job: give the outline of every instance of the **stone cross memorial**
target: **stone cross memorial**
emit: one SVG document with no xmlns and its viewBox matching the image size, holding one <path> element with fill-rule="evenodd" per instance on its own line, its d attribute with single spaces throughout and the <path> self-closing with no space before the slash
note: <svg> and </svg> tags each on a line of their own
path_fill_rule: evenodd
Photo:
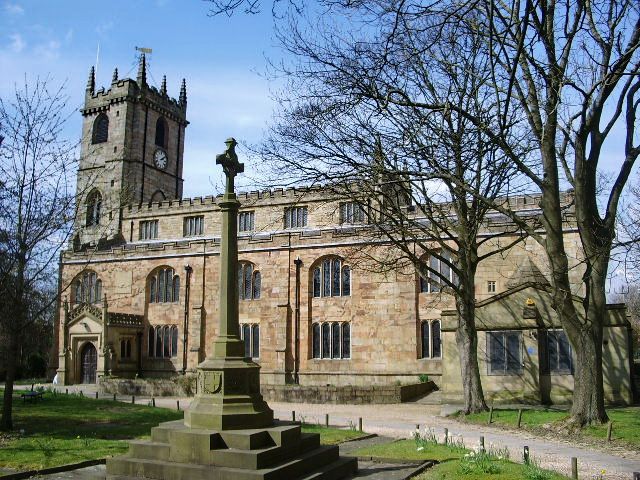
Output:
<svg viewBox="0 0 640 480">
<path fill-rule="evenodd" d="M 226 141 L 226 151 L 216 157 L 216 163 L 222 165 L 226 178 L 226 189 L 218 205 L 222 214 L 222 235 L 220 247 L 220 306 L 219 331 L 212 349 L 212 355 L 199 365 L 196 372 L 196 395 L 184 415 L 184 421 L 166 422 L 152 429 L 150 441 L 131 441 L 128 455 L 107 459 L 107 478 L 113 480 L 140 478 L 174 480 L 333 479 L 347 478 L 357 471 L 357 459 L 340 457 L 338 446 L 320 446 L 319 434 L 302 433 L 299 423 L 273 420 L 273 413 L 260 394 L 260 366 L 244 356 L 244 345 L 239 336 L 237 215 L 240 205 L 234 190 L 234 177 L 245 170 L 235 151 L 236 141 L 232 137 Z"/>
</svg>

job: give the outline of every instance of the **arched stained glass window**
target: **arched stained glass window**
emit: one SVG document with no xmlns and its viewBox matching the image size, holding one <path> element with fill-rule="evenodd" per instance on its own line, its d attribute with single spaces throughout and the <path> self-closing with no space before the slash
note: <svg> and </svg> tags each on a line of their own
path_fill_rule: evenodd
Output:
<svg viewBox="0 0 640 480">
<path fill-rule="evenodd" d="M 255 300 L 260 298 L 261 294 L 261 273 L 255 269 L 252 263 L 246 262 L 239 262 L 238 273 L 238 294 L 240 300 Z"/>
<path fill-rule="evenodd" d="M 148 357 L 165 358 L 177 357 L 178 351 L 179 328 L 175 325 L 159 325 L 154 327 L 152 325 L 149 329 L 148 338 Z"/>
<path fill-rule="evenodd" d="M 90 303 L 92 304 L 101 302 L 102 296 L 102 281 L 98 278 L 96 273 L 92 271 L 85 271 L 74 280 L 72 288 L 73 296 L 72 302 L 76 304 L 85 303 Z"/>
<path fill-rule="evenodd" d="M 175 273 L 173 269 L 169 267 L 163 267 L 154 271 L 148 280 L 149 292 L 149 303 L 175 303 L 179 302 L 180 282 L 179 276 L 174 274 Z"/>
<path fill-rule="evenodd" d="M 108 140 L 109 121 L 108 116 L 104 113 L 100 113 L 96 118 L 93 124 L 92 137 L 92 144 L 95 144 L 107 142 Z"/>
<path fill-rule="evenodd" d="M 340 258 L 335 257 L 324 259 L 321 264 L 313 269 L 312 280 L 312 293 L 314 297 L 345 296 L 350 296 L 351 292 L 351 268 L 343 263 Z"/>
</svg>

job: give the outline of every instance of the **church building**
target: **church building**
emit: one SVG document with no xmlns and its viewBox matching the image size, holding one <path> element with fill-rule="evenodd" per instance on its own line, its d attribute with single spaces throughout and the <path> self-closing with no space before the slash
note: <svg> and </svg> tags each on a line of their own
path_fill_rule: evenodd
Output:
<svg viewBox="0 0 640 480">
<path fill-rule="evenodd" d="M 72 242 L 60 258 L 61 302 L 55 329 L 57 373 L 61 384 L 96 383 L 102 378 L 154 378 L 188 374 L 210 354 L 218 327 L 220 216 L 219 197 L 183 198 L 183 156 L 187 118 L 187 88 L 183 79 L 177 100 L 169 96 L 165 78 L 159 89 L 147 83 L 146 60 L 142 54 L 136 79 L 120 79 L 116 69 L 110 87 L 97 89 L 92 69 L 86 89 L 77 190 L 78 213 Z M 421 278 L 416 271 L 373 272 L 353 261 L 353 249 L 390 247 L 367 240 L 367 215 L 352 201 L 333 197 L 319 187 L 238 193 L 241 204 L 238 221 L 239 255 L 239 314 L 246 355 L 260 364 L 263 389 L 287 385 L 368 388 L 415 384 L 427 378 L 438 386 L 443 403 L 462 403 L 462 385 L 455 335 L 457 320 L 453 298 L 434 278 Z M 476 281 L 478 352 L 483 385 L 487 398 L 494 401 L 563 402 L 570 399 L 573 386 L 574 354 L 551 306 L 545 253 L 536 242 L 528 238 L 501 255 L 495 255 L 479 265 Z M 609 305 L 604 334 L 605 395 L 608 402 L 632 402 L 630 328 L 624 305 Z M 579 294 L 581 244 L 575 224 L 569 221 L 565 232 Z M 531 214 L 538 208 L 535 195 L 509 198 L 512 208 Z M 443 275 L 453 275 L 447 265 L 433 257 L 429 264 Z M 496 215 L 493 229 L 505 220 Z"/>
</svg>

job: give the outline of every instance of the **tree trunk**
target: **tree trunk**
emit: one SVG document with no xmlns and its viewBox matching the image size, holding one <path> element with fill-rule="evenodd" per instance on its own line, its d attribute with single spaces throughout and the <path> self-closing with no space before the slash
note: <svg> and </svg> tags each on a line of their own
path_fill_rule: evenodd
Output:
<svg viewBox="0 0 640 480">
<path fill-rule="evenodd" d="M 7 355 L 6 376 L 3 401 L 2 414 L 0 421 L 0 430 L 5 431 L 9 431 L 13 429 L 13 421 L 12 414 L 13 398 L 14 382 L 16 375 L 18 350 L 18 346 L 13 329 L 7 329 Z"/>
<path fill-rule="evenodd" d="M 580 427 L 590 424 L 604 423 L 609 420 L 605 410 L 604 403 L 602 365 L 602 329 L 595 326 L 580 331 L 578 337 L 579 347 L 575 349 L 576 353 L 576 363 L 574 377 L 574 391 L 570 422 Z"/>
<path fill-rule="evenodd" d="M 464 252 L 461 256 L 460 263 L 461 271 L 466 272 L 460 278 L 459 295 L 456 296 L 456 308 L 458 312 L 458 327 L 456 331 L 456 341 L 459 353 L 463 388 L 464 414 L 477 413 L 487 410 L 481 381 L 477 356 L 477 333 L 475 325 L 475 276 L 477 261 L 477 254 L 474 248 L 467 246 L 463 248 L 461 244 L 460 251 Z M 471 257 L 465 259 L 465 255 Z"/>
</svg>

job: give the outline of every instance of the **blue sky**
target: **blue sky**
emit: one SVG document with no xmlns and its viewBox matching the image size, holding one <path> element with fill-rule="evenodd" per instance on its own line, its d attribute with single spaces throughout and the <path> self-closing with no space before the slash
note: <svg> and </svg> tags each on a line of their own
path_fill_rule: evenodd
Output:
<svg viewBox="0 0 640 480">
<path fill-rule="evenodd" d="M 50 76 L 53 86 L 66 82 L 66 92 L 70 97 L 70 107 L 76 110 L 81 107 L 89 69 L 95 63 L 98 46 L 100 50 L 96 87 L 109 86 L 114 66 L 119 68 L 120 77 L 136 77 L 136 46 L 152 48 L 154 52 L 149 57 L 150 83 L 158 85 L 166 73 L 169 94 L 177 98 L 181 79 L 187 79 L 189 125 L 186 136 L 184 174 L 185 182 L 184 197 L 217 193 L 221 188 L 220 171 L 214 164 L 214 155 L 224 150 L 224 140 L 230 136 L 249 143 L 258 142 L 273 109 L 269 83 L 261 74 L 265 71 L 266 57 L 277 54 L 272 37 L 272 21 L 269 10 L 258 15 L 208 16 L 209 3 L 198 0 L 111 0 L 103 2 L 91 2 L 74 0 L 0 0 L 0 96 L 7 98 L 13 93 L 15 84 L 22 84 L 25 73 L 28 79 Z M 74 113 L 67 131 L 68 138 L 79 139 L 81 129 L 81 115 Z"/>
</svg>

